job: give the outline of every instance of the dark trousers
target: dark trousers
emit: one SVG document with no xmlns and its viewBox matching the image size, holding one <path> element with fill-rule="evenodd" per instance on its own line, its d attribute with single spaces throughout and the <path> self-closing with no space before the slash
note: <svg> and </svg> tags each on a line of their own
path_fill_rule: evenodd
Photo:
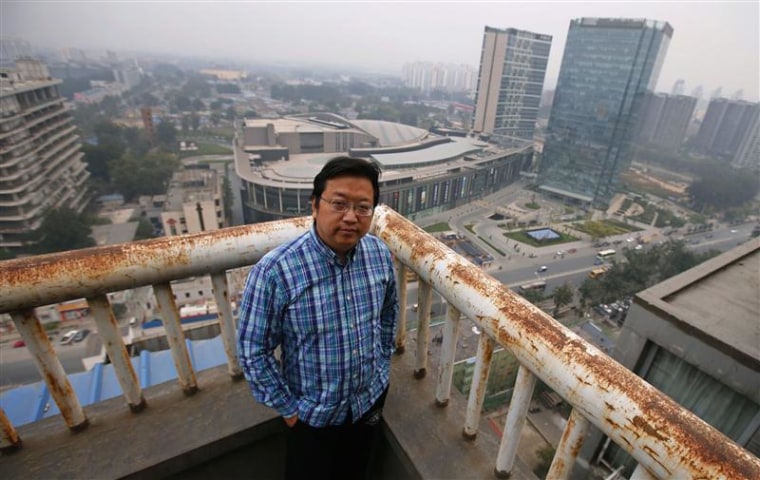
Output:
<svg viewBox="0 0 760 480">
<path fill-rule="evenodd" d="M 316 428 L 299 421 L 289 430 L 287 439 L 286 462 L 286 480 L 365 480 L 372 448 L 379 424 L 379 418 L 387 393 L 387 389 L 370 409 L 355 423 L 350 417 L 341 425 Z"/>
</svg>

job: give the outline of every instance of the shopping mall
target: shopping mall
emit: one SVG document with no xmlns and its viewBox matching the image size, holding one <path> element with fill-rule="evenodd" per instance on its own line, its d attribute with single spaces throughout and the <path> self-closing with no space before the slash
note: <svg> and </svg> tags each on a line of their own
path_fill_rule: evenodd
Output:
<svg viewBox="0 0 760 480">
<path fill-rule="evenodd" d="M 411 219 L 451 209 L 497 191 L 510 184 L 530 168 L 533 156 L 533 144 L 506 147 L 496 142 L 472 137 L 439 135 L 417 127 L 377 120 L 350 120 L 334 114 L 322 113 L 270 119 L 246 119 L 236 137 L 235 146 L 235 169 L 240 179 L 244 221 L 249 224 L 290 217 L 311 215 L 310 199 L 314 177 L 329 159 L 341 155 L 365 158 L 377 163 L 382 169 L 380 201 Z"/>
</svg>

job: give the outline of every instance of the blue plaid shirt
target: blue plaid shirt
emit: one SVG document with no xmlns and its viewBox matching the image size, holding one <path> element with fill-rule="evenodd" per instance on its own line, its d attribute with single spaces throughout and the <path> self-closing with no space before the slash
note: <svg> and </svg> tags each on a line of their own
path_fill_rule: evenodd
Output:
<svg viewBox="0 0 760 480">
<path fill-rule="evenodd" d="M 342 424 L 350 413 L 354 421 L 366 413 L 388 385 L 398 309 L 396 284 L 390 252 L 378 238 L 366 234 L 349 254 L 345 265 L 341 265 L 336 254 L 320 240 L 313 227 L 310 231 L 268 253 L 252 269 L 248 277 L 241 306 L 238 342 L 241 364 L 254 396 L 258 401 L 276 410 L 285 418 L 298 414 L 299 420 L 315 427 Z M 274 351 L 279 345 L 281 349 L 280 364 L 275 360 Z"/>
</svg>

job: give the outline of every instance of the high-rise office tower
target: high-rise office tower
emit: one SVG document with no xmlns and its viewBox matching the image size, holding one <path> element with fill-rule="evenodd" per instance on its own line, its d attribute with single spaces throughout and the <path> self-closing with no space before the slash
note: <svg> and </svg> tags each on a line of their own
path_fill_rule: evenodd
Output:
<svg viewBox="0 0 760 480">
<path fill-rule="evenodd" d="M 641 19 L 583 18 L 571 21 L 548 126 L 539 172 L 538 182 L 541 189 L 582 204 L 606 205 L 615 193 L 619 174 L 631 163 L 631 145 L 646 92 L 653 91 L 673 32 L 672 27 L 666 22 Z"/>
<path fill-rule="evenodd" d="M 552 39 L 552 36 L 514 29 L 497 29 L 486 26 L 483 40 L 473 123 L 473 130 L 507 138 L 513 137 L 532 141 Z"/>
<path fill-rule="evenodd" d="M 683 95 L 670 95 L 659 93 L 651 93 L 646 95 L 637 141 L 642 144 L 655 146 L 672 152 L 677 151 L 683 142 L 697 102 L 696 98 Z"/>
<path fill-rule="evenodd" d="M 40 226 L 47 210 L 51 208 L 68 207 L 81 213 L 89 199 L 85 182 L 90 176 L 82 159 L 81 144 L 73 119 L 58 90 L 61 80 L 51 79 L 45 65 L 35 59 L 16 60 L 16 69 L 3 69 L 0 81 L 0 104 L 2 108 L 0 150 L 0 248 L 22 254 L 25 246 L 35 241 L 34 233 Z"/>
</svg>

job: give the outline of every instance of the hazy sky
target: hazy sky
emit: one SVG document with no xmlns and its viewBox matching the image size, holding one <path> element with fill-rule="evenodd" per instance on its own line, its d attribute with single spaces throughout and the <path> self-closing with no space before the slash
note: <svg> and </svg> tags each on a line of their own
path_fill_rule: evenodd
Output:
<svg viewBox="0 0 760 480">
<path fill-rule="evenodd" d="M 319 2 L 143 1 L 70 1 L 0 0 L 0 34 L 24 38 L 38 45 L 81 48 L 90 51 L 147 51 L 239 59 L 243 61 L 314 65 L 353 66 L 400 74 L 401 64 L 414 61 L 452 62 L 478 66 L 484 26 L 522 29 L 554 36 L 546 85 L 555 85 L 570 19 L 582 17 L 628 17 L 668 21 L 675 28 L 657 89 L 669 92 L 675 80 L 684 78 L 687 94 L 701 83 L 706 95 L 721 85 L 726 97 L 743 88 L 745 99 L 757 101 L 760 82 L 760 1 L 570 2 L 511 2 Z"/>
</svg>

